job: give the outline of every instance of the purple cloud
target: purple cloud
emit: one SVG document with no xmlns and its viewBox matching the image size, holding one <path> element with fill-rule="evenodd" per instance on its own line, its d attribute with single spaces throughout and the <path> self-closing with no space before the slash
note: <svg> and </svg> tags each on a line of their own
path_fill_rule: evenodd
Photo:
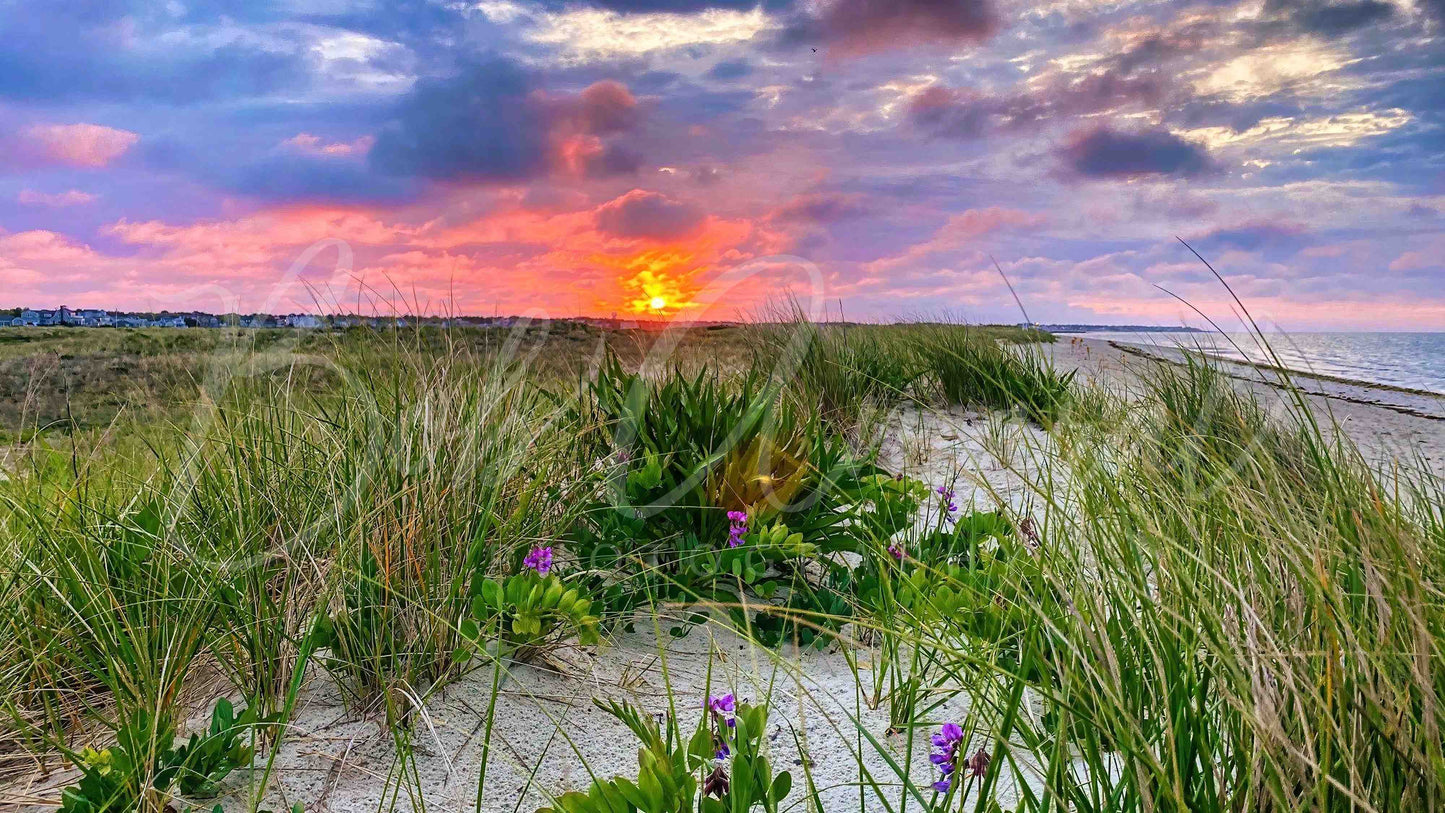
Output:
<svg viewBox="0 0 1445 813">
<path fill-rule="evenodd" d="M 690 204 L 678 201 L 656 192 L 635 189 L 601 206 L 596 213 L 596 224 L 600 230 L 620 237 L 648 239 L 663 241 L 681 238 L 695 232 L 703 224 L 704 214 L 700 209 Z"/>
<path fill-rule="evenodd" d="M 1133 132 L 1117 131 L 1104 125 L 1075 132 L 1061 148 L 1060 153 L 1067 167 L 1080 176 L 1092 178 L 1129 178 L 1147 176 L 1191 177 L 1201 175 L 1213 169 L 1214 165 L 1205 148 L 1162 129 Z"/>
</svg>

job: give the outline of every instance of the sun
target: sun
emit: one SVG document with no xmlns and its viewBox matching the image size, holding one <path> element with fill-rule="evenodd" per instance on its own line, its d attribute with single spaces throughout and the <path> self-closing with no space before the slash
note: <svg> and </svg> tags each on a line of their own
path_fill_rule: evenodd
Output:
<svg viewBox="0 0 1445 813">
<path fill-rule="evenodd" d="M 666 300 L 660 296 L 652 297 L 648 304 L 650 309 L 659 311 L 665 309 L 667 305 Z"/>
</svg>

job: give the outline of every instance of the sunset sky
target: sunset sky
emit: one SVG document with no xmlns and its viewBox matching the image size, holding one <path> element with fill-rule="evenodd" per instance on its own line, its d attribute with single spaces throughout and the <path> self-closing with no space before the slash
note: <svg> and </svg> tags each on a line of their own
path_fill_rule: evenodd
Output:
<svg viewBox="0 0 1445 813">
<path fill-rule="evenodd" d="M 940 0 L 452 2 L 0 0 L 0 306 L 277 312 L 356 309 L 727 318 L 748 313 L 788 292 L 859 320 L 947 314 L 976 321 L 1020 321 L 1019 311 L 989 257 L 995 257 L 1035 321 L 1201 323 L 1161 287 L 1228 321 L 1229 296 L 1175 237 L 1207 256 L 1257 315 L 1289 329 L 1445 329 L 1445 0 L 1247 0 L 1243 2 Z"/>
</svg>

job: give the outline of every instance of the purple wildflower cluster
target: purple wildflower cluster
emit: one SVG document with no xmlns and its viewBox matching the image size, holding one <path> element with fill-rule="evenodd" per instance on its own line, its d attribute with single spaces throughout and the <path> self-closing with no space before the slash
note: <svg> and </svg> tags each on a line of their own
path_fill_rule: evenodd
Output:
<svg viewBox="0 0 1445 813">
<path fill-rule="evenodd" d="M 887 551 L 895 560 L 902 561 L 906 555 L 901 543 L 895 542 L 888 546 Z"/>
<path fill-rule="evenodd" d="M 935 490 L 940 497 L 944 504 L 943 508 L 946 516 L 950 516 L 958 510 L 955 501 L 955 492 L 951 489 L 944 486 L 938 486 Z"/>
<path fill-rule="evenodd" d="M 748 532 L 748 517 L 746 513 L 741 511 L 727 511 L 727 517 L 730 524 L 729 529 L 728 546 L 734 548 L 741 545 L 744 537 Z"/>
<path fill-rule="evenodd" d="M 935 748 L 929 759 L 941 771 L 941 778 L 931 786 L 942 794 L 950 789 L 957 762 L 957 750 L 963 739 L 963 731 L 956 723 L 944 723 L 937 734 L 932 736 L 931 741 Z"/>
<path fill-rule="evenodd" d="M 709 696 L 706 706 L 709 712 L 713 714 L 715 718 L 730 728 L 735 727 L 736 721 L 734 715 L 736 708 L 735 698 L 732 693 L 720 696 Z"/>
<path fill-rule="evenodd" d="M 736 727 L 736 719 L 734 715 L 736 710 L 736 703 L 733 693 L 719 696 L 709 696 L 706 702 L 705 707 L 719 727 L 717 732 L 714 736 L 714 743 L 716 747 L 715 757 L 720 761 L 727 759 L 730 755 L 730 749 L 722 732 L 724 728 L 730 729 Z"/>
<path fill-rule="evenodd" d="M 553 565 L 553 547 L 534 547 L 524 560 L 524 567 L 535 570 L 539 576 L 546 577 Z"/>
<path fill-rule="evenodd" d="M 931 739 L 935 749 L 929 760 L 939 768 L 942 777 L 931 785 L 937 792 L 946 793 L 952 788 L 956 771 L 959 766 L 958 750 L 965 738 L 961 727 L 953 723 L 945 723 Z M 968 778 L 982 777 L 987 771 L 991 757 L 985 749 L 981 747 L 964 762 Z"/>
</svg>

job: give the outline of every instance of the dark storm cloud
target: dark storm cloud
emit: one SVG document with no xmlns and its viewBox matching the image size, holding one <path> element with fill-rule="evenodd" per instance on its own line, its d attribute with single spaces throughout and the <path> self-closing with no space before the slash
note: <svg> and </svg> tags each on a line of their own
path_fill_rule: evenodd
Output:
<svg viewBox="0 0 1445 813">
<path fill-rule="evenodd" d="M 1069 117 L 1110 111 L 1131 105 L 1154 107 L 1166 97 L 1167 89 L 1163 81 L 1153 76 L 1123 76 L 1109 71 L 1061 79 L 1040 88 L 1013 93 L 983 94 L 965 89 L 953 89 L 937 86 L 925 90 L 912 100 L 908 110 L 912 123 L 934 135 L 956 138 L 975 138 L 995 130 L 1022 126 L 1057 117 Z"/>
<path fill-rule="evenodd" d="M 1119 131 L 1103 126 L 1075 132 L 1059 151 L 1067 167 L 1080 176 L 1095 178 L 1125 178 L 1154 175 L 1188 177 L 1206 173 L 1214 167 L 1206 150 L 1165 130 L 1150 130 L 1135 132 Z"/>
<path fill-rule="evenodd" d="M 421 81 L 398 105 L 394 119 L 382 130 L 370 155 L 372 167 L 387 175 L 424 177 L 436 180 L 523 180 L 547 173 L 553 159 L 554 137 L 615 135 L 633 129 L 641 119 L 637 101 L 625 86 L 610 80 L 597 82 L 572 97 L 542 94 L 536 77 L 509 60 L 496 59 L 468 67 L 455 76 Z M 614 142 L 587 151 L 582 158 L 587 174 L 614 174 L 635 171 L 642 159 L 633 151 Z"/>
<path fill-rule="evenodd" d="M 1394 12 L 1394 5 L 1380 0 L 1357 0 L 1353 2 L 1321 2 L 1317 0 L 1266 0 L 1263 12 L 1285 26 L 1314 34 L 1333 36 L 1343 35 L 1390 18 Z"/>
<path fill-rule="evenodd" d="M 596 224 L 600 230 L 621 237 L 666 240 L 681 238 L 695 231 L 704 221 L 704 212 L 688 203 L 678 201 L 656 192 L 635 189 L 599 207 L 596 216 Z"/>
<path fill-rule="evenodd" d="M 713 79 L 727 81 L 742 78 L 752 73 L 752 66 L 748 61 L 741 59 L 718 62 L 713 68 L 708 71 L 707 76 Z"/>
<path fill-rule="evenodd" d="M 452 180 L 521 179 L 541 174 L 548 161 L 547 137 L 550 125 L 545 107 L 534 96 L 534 79 L 511 61 L 497 59 L 468 68 L 457 76 L 421 81 L 399 106 L 395 121 L 381 132 L 370 155 L 372 166 L 385 174 Z"/>
<path fill-rule="evenodd" d="M 784 41 L 799 44 L 815 43 L 841 55 L 859 55 L 923 45 L 955 45 L 987 39 L 998 30 L 1001 21 L 989 0 L 833 0 L 813 16 L 803 12 L 796 14 L 787 25 Z"/>
</svg>

